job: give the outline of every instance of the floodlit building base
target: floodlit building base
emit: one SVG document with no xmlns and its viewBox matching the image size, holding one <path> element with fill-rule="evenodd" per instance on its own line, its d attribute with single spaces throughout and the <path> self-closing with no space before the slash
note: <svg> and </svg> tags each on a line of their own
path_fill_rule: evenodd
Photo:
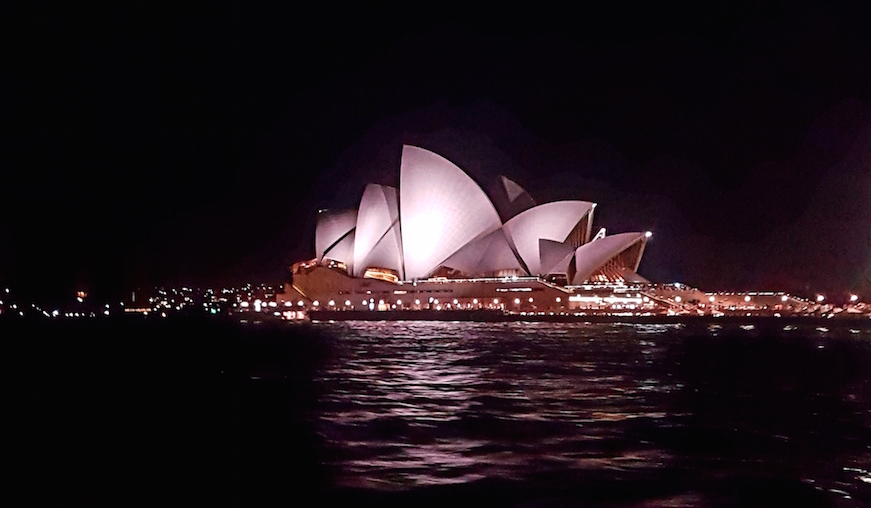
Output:
<svg viewBox="0 0 871 508">
<path fill-rule="evenodd" d="M 621 283 L 591 283 L 578 286 L 565 286 L 537 277 L 507 276 L 502 277 L 456 278 L 438 277 L 416 281 L 404 281 L 379 275 L 360 278 L 350 276 L 340 267 L 312 263 L 295 266 L 292 282 L 285 284 L 284 293 L 277 295 L 277 302 L 282 311 L 326 312 L 333 311 L 364 315 L 359 313 L 410 311 L 484 311 L 521 314 L 562 313 L 593 315 L 753 315 L 792 315 L 819 312 L 821 307 L 809 301 L 779 292 L 707 293 L 681 284 Z"/>
</svg>

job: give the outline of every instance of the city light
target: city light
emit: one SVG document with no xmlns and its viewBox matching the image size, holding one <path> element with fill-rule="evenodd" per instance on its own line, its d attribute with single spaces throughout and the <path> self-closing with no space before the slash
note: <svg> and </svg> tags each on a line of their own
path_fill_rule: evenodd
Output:
<svg viewBox="0 0 871 508">
<path fill-rule="evenodd" d="M 512 276 L 482 277 L 466 279 L 453 279 L 438 277 L 420 281 L 414 290 L 409 282 L 405 289 L 382 291 L 371 288 L 354 291 L 370 294 L 366 299 L 362 299 L 363 309 L 389 313 L 396 310 L 395 319 L 408 319 L 399 313 L 413 309 L 428 308 L 433 310 L 472 309 L 488 308 L 500 312 L 530 315 L 542 314 L 581 315 L 601 312 L 613 315 L 709 315 L 716 317 L 731 313 L 751 316 L 800 315 L 846 319 L 871 316 L 857 293 L 846 293 L 843 308 L 826 303 L 825 295 L 818 293 L 808 299 L 774 291 L 725 291 L 705 294 L 693 287 L 679 283 L 651 284 L 624 281 L 622 285 L 615 282 L 596 281 L 564 289 L 552 287 L 552 281 L 526 276 L 519 277 L 523 284 L 511 284 Z M 152 294 L 137 288 L 137 300 L 143 304 L 94 302 L 92 296 L 69 295 L 68 308 L 61 307 L 52 311 L 30 303 L 17 305 L 8 299 L 0 304 L 0 312 L 8 308 L 8 315 L 18 315 L 19 309 L 26 316 L 43 316 L 47 319 L 58 318 L 91 318 L 116 315 L 115 308 L 125 314 L 134 313 L 145 316 L 151 313 L 168 316 L 198 310 L 211 315 L 238 314 L 243 320 L 248 310 L 259 312 L 266 319 L 275 313 L 268 308 L 285 307 L 291 314 L 279 312 L 281 319 L 304 320 L 309 318 L 306 308 L 319 310 L 322 305 L 333 311 L 360 310 L 360 300 L 354 308 L 351 299 L 320 293 L 324 303 L 293 293 L 285 296 L 281 290 L 259 285 L 248 290 L 226 289 L 217 293 L 198 288 L 187 289 L 155 288 Z M 490 291 L 515 296 L 500 305 L 501 297 L 487 298 L 462 292 L 456 297 L 443 294 L 457 291 L 450 286 L 458 281 L 492 284 Z M 430 290 L 428 284 L 438 284 L 438 290 Z M 440 298 L 430 297 L 424 293 L 438 293 Z M 534 299 L 530 294 L 540 295 Z M 427 297 L 431 305 L 426 306 Z"/>
</svg>

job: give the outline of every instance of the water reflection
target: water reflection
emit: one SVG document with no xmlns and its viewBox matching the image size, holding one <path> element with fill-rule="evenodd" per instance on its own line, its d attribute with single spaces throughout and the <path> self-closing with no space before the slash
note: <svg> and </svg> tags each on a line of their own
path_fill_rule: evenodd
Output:
<svg viewBox="0 0 871 508">
<path fill-rule="evenodd" d="M 331 449 L 337 484 L 390 490 L 449 483 L 468 483 L 480 478 L 524 480 L 552 471 L 587 471 L 644 478 L 673 476 L 677 472 L 686 480 L 703 482 L 736 474 L 775 475 L 812 481 L 819 492 L 842 490 L 854 499 L 871 485 L 867 452 L 856 456 L 855 443 L 871 437 L 871 380 L 856 367 L 871 356 L 868 344 L 849 328 L 804 338 L 778 325 L 773 330 L 740 324 L 711 326 L 529 323 L 344 322 L 320 325 L 338 338 L 335 355 L 316 381 L 320 386 L 318 429 Z M 675 493 L 676 499 L 697 500 L 697 493 Z M 831 462 L 850 466 L 832 472 Z M 837 342 L 848 337 L 850 346 Z"/>
<path fill-rule="evenodd" d="M 622 469 L 660 467 L 669 454 L 644 443 L 616 454 L 611 451 L 633 427 L 632 421 L 658 421 L 666 417 L 655 397 L 675 388 L 654 375 L 628 376 L 625 369 L 648 369 L 665 350 L 655 338 L 625 341 L 625 326 L 601 325 L 570 326 L 538 323 L 473 324 L 403 322 L 399 323 L 354 322 L 329 325 L 342 337 L 341 352 L 319 381 L 325 386 L 321 416 L 323 434 L 335 448 L 344 484 L 394 483 L 420 485 L 467 481 L 474 476 L 520 478 L 548 463 L 548 467 L 609 468 Z M 642 325 L 631 328 L 641 337 L 658 336 L 676 329 L 675 325 Z"/>
</svg>

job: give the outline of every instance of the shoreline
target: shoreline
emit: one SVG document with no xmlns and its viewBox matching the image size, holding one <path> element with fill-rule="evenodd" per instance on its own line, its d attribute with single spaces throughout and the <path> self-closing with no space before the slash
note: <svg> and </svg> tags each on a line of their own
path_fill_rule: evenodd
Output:
<svg viewBox="0 0 871 508">
<path fill-rule="evenodd" d="M 490 310 L 441 310 L 399 310 L 383 311 L 349 310 L 347 311 L 309 311 L 307 319 L 313 322 L 320 321 L 455 321 L 478 322 L 555 322 L 580 323 L 676 324 L 757 324 L 755 323 L 810 324 L 832 326 L 865 325 L 871 326 L 871 317 L 863 314 L 838 315 L 831 317 L 815 315 L 788 315 L 784 316 L 762 315 L 724 315 L 716 317 L 711 315 L 622 315 L 600 314 L 550 313 L 506 313 Z"/>
</svg>

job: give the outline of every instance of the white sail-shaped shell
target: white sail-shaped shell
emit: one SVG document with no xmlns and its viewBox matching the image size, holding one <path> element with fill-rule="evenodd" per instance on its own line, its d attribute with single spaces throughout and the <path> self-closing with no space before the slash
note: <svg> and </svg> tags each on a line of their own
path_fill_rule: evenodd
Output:
<svg viewBox="0 0 871 508">
<path fill-rule="evenodd" d="M 526 265 L 531 275 L 545 275 L 541 262 L 541 253 L 539 249 L 539 240 L 544 239 L 563 243 L 578 224 L 593 208 L 593 203 L 582 201 L 559 201 L 543 204 L 527 210 L 512 218 L 504 226 L 508 237 Z"/>
<path fill-rule="evenodd" d="M 512 203 L 520 198 L 526 198 L 531 199 L 526 191 L 518 184 L 512 180 L 502 175 L 500 179 L 508 198 Z"/>
<path fill-rule="evenodd" d="M 460 271 L 468 275 L 482 275 L 507 270 L 523 270 L 506 237 L 502 228 L 469 243 L 464 246 L 441 264 Z"/>
<path fill-rule="evenodd" d="M 440 263 L 471 241 L 500 228 L 501 222 L 494 207 L 482 189 L 461 169 L 446 159 L 425 149 L 406 145 L 403 149 L 400 172 L 400 219 L 405 279 L 425 278 L 439 267 Z"/>
<path fill-rule="evenodd" d="M 401 255 L 400 238 L 398 232 L 398 224 L 399 216 L 397 191 L 394 187 L 372 184 L 368 184 L 364 191 L 357 214 L 354 251 L 354 275 L 360 277 L 368 267 L 390 268 L 395 270 L 401 275 Z"/>
<path fill-rule="evenodd" d="M 353 268 L 353 252 L 355 233 L 352 231 L 351 233 L 344 237 L 330 248 L 324 253 L 323 259 L 331 259 L 340 262 L 345 263 L 349 271 Z"/>
<path fill-rule="evenodd" d="M 581 284 L 586 280 L 597 270 L 603 266 L 610 260 L 638 242 L 646 241 L 645 233 L 638 233 L 633 232 L 607 236 L 581 246 L 575 251 L 576 265 L 575 263 L 576 272 L 572 284 Z M 633 263 L 637 265 L 638 259 Z"/>
<path fill-rule="evenodd" d="M 575 250 L 571 245 L 564 243 L 541 239 L 539 242 L 539 248 L 541 255 L 541 269 L 544 274 L 559 273 L 565 274 L 571 260 L 571 256 Z"/>
<path fill-rule="evenodd" d="M 398 276 L 402 279 L 402 270 L 400 245 L 401 243 L 398 221 L 384 235 L 369 252 L 362 267 L 354 266 L 354 274 L 359 273 L 361 277 L 368 268 L 386 268 L 395 271 Z"/>
<path fill-rule="evenodd" d="M 324 210 L 320 211 L 317 219 L 315 238 L 316 257 L 319 262 L 323 259 L 325 252 L 332 247 L 340 240 L 348 235 L 350 231 L 354 229 L 357 221 L 357 210 L 349 209 L 351 210 Z"/>
</svg>

